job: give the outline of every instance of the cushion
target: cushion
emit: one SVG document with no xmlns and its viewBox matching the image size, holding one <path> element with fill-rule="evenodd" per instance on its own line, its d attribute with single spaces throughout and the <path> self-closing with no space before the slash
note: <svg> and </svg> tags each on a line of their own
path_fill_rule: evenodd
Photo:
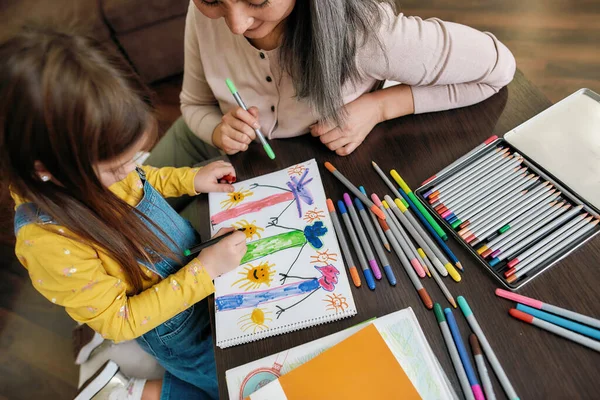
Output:
<svg viewBox="0 0 600 400">
<path fill-rule="evenodd" d="M 175 17 L 185 15 L 189 4 L 189 0 L 101 0 L 102 11 L 107 22 L 116 33 L 122 33 L 129 32 L 136 29 Z"/>
</svg>

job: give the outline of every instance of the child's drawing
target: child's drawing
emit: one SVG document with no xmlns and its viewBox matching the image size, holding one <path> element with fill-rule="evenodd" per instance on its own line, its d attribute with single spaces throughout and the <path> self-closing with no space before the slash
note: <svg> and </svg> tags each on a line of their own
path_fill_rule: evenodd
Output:
<svg viewBox="0 0 600 400">
<path fill-rule="evenodd" d="M 343 311 L 348 308 L 348 304 L 344 296 L 333 293 L 326 295 L 323 301 L 326 302 L 326 311 L 334 310 L 337 314 L 337 312 Z"/>
<path fill-rule="evenodd" d="M 257 289 L 263 285 L 270 286 L 274 274 L 275 276 L 274 264 L 269 264 L 268 260 L 255 265 L 249 264 L 245 266 L 243 271 L 239 271 L 238 274 L 244 276 L 233 283 L 232 286 L 240 283 L 239 288 L 246 290 L 252 290 Z"/>
<path fill-rule="evenodd" d="M 242 331 L 252 330 L 252 333 L 263 330 L 268 329 L 268 326 L 264 323 L 273 320 L 267 316 L 273 313 L 270 311 L 265 311 L 262 309 L 257 307 L 248 314 L 244 315 L 238 319 L 238 325 Z"/>
<path fill-rule="evenodd" d="M 211 193 L 209 199 L 213 234 L 223 227 L 244 228 L 247 240 L 247 250 L 237 270 L 229 272 L 215 280 L 215 300 L 217 331 L 217 345 L 223 347 L 224 342 L 238 340 L 253 335 L 269 336 L 281 331 L 280 327 L 329 317 L 335 314 L 323 307 L 323 296 L 314 293 L 336 293 L 335 300 L 336 313 L 354 315 L 355 308 L 339 248 L 328 213 L 324 212 L 326 205 L 324 191 L 316 162 L 312 160 L 274 173 L 234 184 L 235 193 Z M 265 310 L 267 304 L 274 317 L 268 317 Z"/>
<path fill-rule="evenodd" d="M 222 209 L 226 209 L 228 210 L 234 206 L 239 204 L 248 197 L 252 196 L 254 193 L 249 190 L 243 188 L 236 191 L 229 193 L 227 193 L 228 199 L 223 200 L 220 202 Z"/>
</svg>

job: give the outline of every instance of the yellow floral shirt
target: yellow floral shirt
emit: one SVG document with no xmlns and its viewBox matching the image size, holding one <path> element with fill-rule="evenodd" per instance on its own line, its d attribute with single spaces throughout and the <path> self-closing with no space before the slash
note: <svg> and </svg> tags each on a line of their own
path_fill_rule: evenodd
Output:
<svg viewBox="0 0 600 400">
<path fill-rule="evenodd" d="M 214 292 L 213 281 L 196 258 L 177 272 L 163 280 L 146 267 L 139 265 L 152 280 L 144 282 L 144 290 L 135 296 L 120 266 L 117 262 L 95 247 L 63 236 L 72 235 L 67 228 L 56 225 L 46 225 L 28 224 L 19 230 L 16 240 L 16 255 L 28 271 L 34 287 L 51 302 L 63 306 L 72 318 L 89 326 L 107 338 L 118 342 L 139 337 Z M 165 197 L 177 197 L 183 195 L 197 195 L 194 188 L 194 178 L 199 168 L 157 168 L 143 166 L 148 182 Z M 110 186 L 110 190 L 134 207 L 143 197 L 143 185 L 135 170 L 124 179 Z M 17 207 L 27 201 L 12 193 Z"/>
</svg>

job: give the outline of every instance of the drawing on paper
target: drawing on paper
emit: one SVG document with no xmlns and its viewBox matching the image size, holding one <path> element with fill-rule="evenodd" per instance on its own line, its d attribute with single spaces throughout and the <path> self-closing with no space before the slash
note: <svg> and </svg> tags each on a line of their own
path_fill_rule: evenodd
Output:
<svg viewBox="0 0 600 400">
<path fill-rule="evenodd" d="M 240 289 L 249 290 L 254 290 L 260 288 L 262 284 L 269 287 L 276 272 L 274 271 L 275 264 L 270 264 L 267 260 L 256 265 L 249 264 L 245 266 L 243 271 L 239 271 L 238 274 L 244 276 L 233 283 L 232 287 L 238 284 Z"/>
<path fill-rule="evenodd" d="M 337 313 L 345 310 L 348 308 L 348 304 L 344 296 L 333 293 L 326 295 L 323 301 L 326 302 L 326 310 L 329 311 L 333 310 Z"/>
<path fill-rule="evenodd" d="M 254 223 L 257 221 L 252 221 L 251 223 L 244 219 L 239 221 L 232 224 L 232 228 L 233 227 L 237 229 L 243 229 L 247 239 L 253 239 L 255 234 L 260 240 L 261 236 L 260 232 L 262 232 L 265 230 Z"/>
<path fill-rule="evenodd" d="M 256 307 L 251 313 L 244 315 L 238 319 L 238 325 L 242 331 L 246 332 L 247 331 L 252 330 L 252 333 L 259 331 L 268 329 L 268 327 L 265 323 L 273 320 L 268 316 L 273 313 L 270 311 L 264 311 L 264 309 Z"/>
<path fill-rule="evenodd" d="M 331 253 L 330 254 L 329 249 L 327 249 L 323 251 L 322 252 L 318 251 L 315 252 L 318 254 L 310 256 L 311 260 L 312 260 L 311 263 L 318 263 L 326 265 L 331 263 L 337 261 L 337 254 L 335 253 Z"/>
<path fill-rule="evenodd" d="M 315 206 L 315 210 L 308 210 L 305 214 L 303 218 L 307 223 L 313 223 L 314 221 L 321 220 L 325 218 L 325 214 L 323 210 L 318 210 Z"/>
<path fill-rule="evenodd" d="M 281 372 L 287 358 L 288 351 L 279 353 L 275 359 L 272 367 L 258 367 L 247 373 L 240 385 L 239 394 L 239 400 L 243 400 L 262 387 L 275 380 L 281 376 Z M 279 361 L 281 357 L 284 360 Z"/>
<path fill-rule="evenodd" d="M 240 190 L 229 193 L 227 193 L 228 199 L 224 200 L 220 202 L 221 208 L 227 210 L 239 204 L 248 197 L 252 196 L 254 193 L 249 190 L 241 188 Z"/>
<path fill-rule="evenodd" d="M 313 160 L 274 173 L 234 184 L 235 192 L 243 196 L 224 193 L 210 193 L 209 200 L 212 233 L 228 226 L 244 230 L 247 240 L 247 248 L 239 268 L 224 275 L 215 280 L 215 300 L 217 331 L 217 345 L 241 337 L 275 330 L 279 327 L 335 314 L 323 307 L 324 295 L 335 292 L 335 305 L 343 310 L 355 309 L 339 248 L 328 213 L 324 211 L 326 206 L 324 190 L 315 160 Z M 272 314 L 271 320 L 260 323 L 260 311 L 253 316 L 253 310 L 265 310 L 266 305 Z"/>
</svg>

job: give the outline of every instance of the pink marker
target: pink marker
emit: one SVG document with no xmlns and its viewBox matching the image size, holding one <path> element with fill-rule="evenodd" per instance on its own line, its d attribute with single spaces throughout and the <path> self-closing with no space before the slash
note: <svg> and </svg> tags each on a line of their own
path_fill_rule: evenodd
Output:
<svg viewBox="0 0 600 400">
<path fill-rule="evenodd" d="M 358 236 L 374 276 L 378 280 L 382 279 L 382 274 L 380 269 L 378 265 L 363 227 L 359 219 L 358 215 L 351 198 L 348 193 L 344 193 L 343 197 L 349 214 L 354 225 Z"/>
<path fill-rule="evenodd" d="M 523 304 L 531 307 L 549 312 L 587 325 L 595 328 L 600 329 L 600 320 L 584 315 L 559 307 L 531 298 L 498 288 L 495 292 L 497 296 Z"/>
</svg>

